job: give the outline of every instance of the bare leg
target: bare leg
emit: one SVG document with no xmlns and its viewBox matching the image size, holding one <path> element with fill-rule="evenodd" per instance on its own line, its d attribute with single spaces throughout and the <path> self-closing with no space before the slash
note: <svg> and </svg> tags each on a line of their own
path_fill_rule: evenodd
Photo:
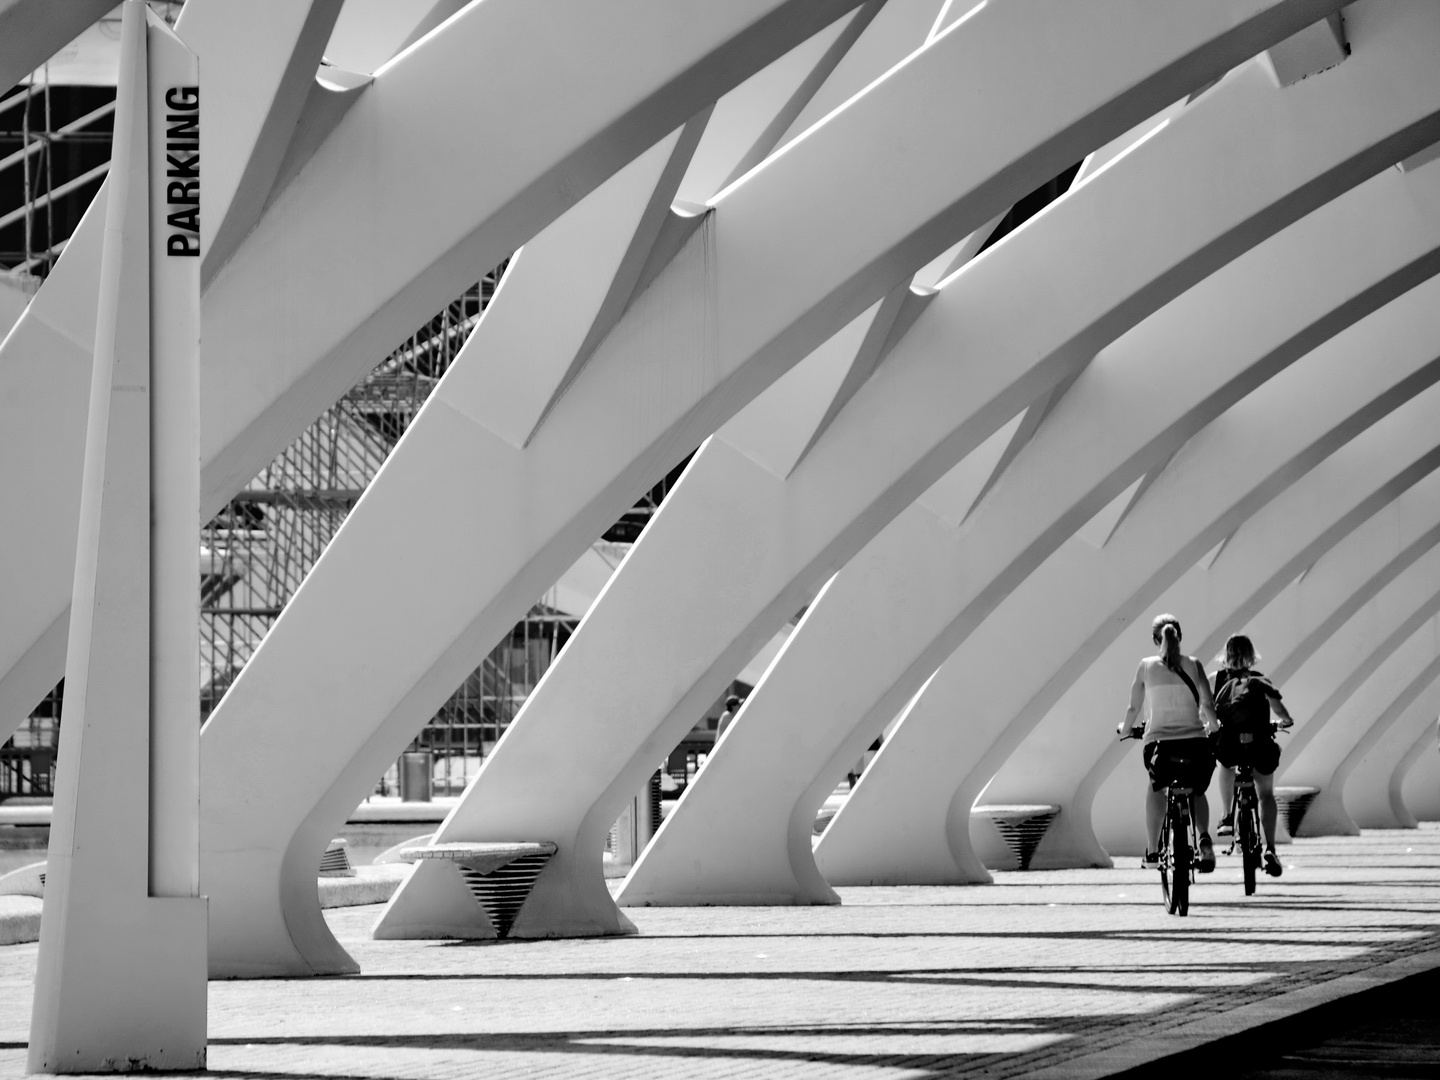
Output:
<svg viewBox="0 0 1440 1080">
<path fill-rule="evenodd" d="M 1160 847 L 1160 836 L 1163 823 L 1166 801 L 1165 791 L 1156 791 L 1147 784 L 1147 790 L 1145 807 L 1147 831 L 1147 852 L 1157 852 Z"/>
<path fill-rule="evenodd" d="M 1266 848 L 1273 848 L 1275 844 L 1275 834 L 1277 819 L 1277 806 L 1274 794 L 1274 774 L 1266 775 L 1256 772 L 1253 777 L 1259 798 L 1260 806 L 1261 825 Z"/>
<path fill-rule="evenodd" d="M 1209 833 L 1209 809 L 1208 798 L 1204 792 L 1198 792 L 1191 796 L 1191 811 L 1198 831 L 1203 837 Z"/>
<path fill-rule="evenodd" d="M 1235 780 L 1234 770 L 1221 764 L 1219 768 L 1219 781 L 1222 803 L 1222 816 L 1231 814 L 1234 806 Z"/>
</svg>

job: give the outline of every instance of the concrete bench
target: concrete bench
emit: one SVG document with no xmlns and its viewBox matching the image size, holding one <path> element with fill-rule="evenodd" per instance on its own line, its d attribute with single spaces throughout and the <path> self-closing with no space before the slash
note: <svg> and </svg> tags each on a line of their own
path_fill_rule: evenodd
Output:
<svg viewBox="0 0 1440 1080">
<path fill-rule="evenodd" d="M 512 842 L 446 843 L 404 848 L 399 854 L 403 861 L 440 860 L 453 862 L 472 895 L 490 920 L 499 938 L 506 938 L 540 874 L 557 848 L 553 842 Z"/>
<path fill-rule="evenodd" d="M 1279 816 L 1289 835 L 1295 837 L 1308 807 L 1319 793 L 1319 788 L 1307 786 L 1285 786 L 1275 788 L 1274 792 Z"/>
<path fill-rule="evenodd" d="M 1028 870 L 1033 855 L 1050 824 L 1060 811 L 1060 806 L 1045 804 L 991 804 L 973 806 L 972 813 L 989 819 L 1018 860 L 1018 870 Z"/>
</svg>

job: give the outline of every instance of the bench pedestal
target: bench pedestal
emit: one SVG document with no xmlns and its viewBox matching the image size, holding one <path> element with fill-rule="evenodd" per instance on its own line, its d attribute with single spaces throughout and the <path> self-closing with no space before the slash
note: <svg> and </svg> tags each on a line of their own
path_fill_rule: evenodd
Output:
<svg viewBox="0 0 1440 1080">
<path fill-rule="evenodd" d="M 1275 787 L 1275 796 L 1280 821 L 1291 838 L 1296 836 L 1307 810 L 1319 792 L 1319 788 L 1306 786 Z"/>
<path fill-rule="evenodd" d="M 1018 870 L 1028 870 L 1033 855 L 1050 824 L 1060 812 L 1060 806 L 1041 804 L 1010 805 L 996 804 L 974 806 L 971 813 L 989 818 L 1018 861 Z"/>
<path fill-rule="evenodd" d="M 399 856 L 406 861 L 425 860 L 444 860 L 453 862 L 473 897 L 485 912 L 500 939 L 506 938 L 540 874 L 558 847 L 549 842 L 449 843 L 402 849 Z"/>
</svg>

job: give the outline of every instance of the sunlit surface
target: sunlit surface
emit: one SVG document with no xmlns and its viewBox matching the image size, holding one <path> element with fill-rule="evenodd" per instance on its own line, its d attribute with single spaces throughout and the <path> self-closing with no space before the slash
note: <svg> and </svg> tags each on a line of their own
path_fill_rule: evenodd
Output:
<svg viewBox="0 0 1440 1080">
<path fill-rule="evenodd" d="M 379 908 L 331 909 L 326 917 L 365 973 L 353 978 L 211 983 L 209 1068 L 234 1077 L 651 1076 L 921 1077 L 1025 1075 L 1050 1068 L 1096 1077 L 1148 1059 L 1199 1025 L 1212 1037 L 1256 1023 L 1257 1010 L 1283 1008 L 1331 980 L 1398 961 L 1418 970 L 1440 942 L 1440 827 L 1420 829 L 1301 841 L 1284 849 L 1285 874 L 1244 898 L 1237 859 L 1222 856 L 1218 872 L 1196 885 L 1189 918 L 1165 915 L 1156 876 L 1127 859 L 1115 870 L 998 873 L 994 887 L 843 889 L 841 907 L 629 909 L 642 933 L 635 937 L 484 944 L 372 941 L 367 934 Z M 0 1077 L 22 1074 L 35 945 L 0 948 Z"/>
</svg>

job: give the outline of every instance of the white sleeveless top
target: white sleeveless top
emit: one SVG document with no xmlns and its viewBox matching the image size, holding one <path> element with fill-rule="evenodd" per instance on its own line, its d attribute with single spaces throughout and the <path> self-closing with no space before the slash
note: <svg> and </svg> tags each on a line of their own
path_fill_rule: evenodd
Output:
<svg viewBox="0 0 1440 1080">
<path fill-rule="evenodd" d="M 1206 733 L 1195 696 L 1177 674 L 1166 668 L 1158 656 L 1146 658 L 1143 662 L 1145 693 L 1145 717 L 1144 742 L 1151 742 L 1204 737 Z M 1204 679 L 1191 658 L 1183 657 L 1181 661 L 1186 673 L 1196 683 L 1197 692 Z"/>
</svg>

